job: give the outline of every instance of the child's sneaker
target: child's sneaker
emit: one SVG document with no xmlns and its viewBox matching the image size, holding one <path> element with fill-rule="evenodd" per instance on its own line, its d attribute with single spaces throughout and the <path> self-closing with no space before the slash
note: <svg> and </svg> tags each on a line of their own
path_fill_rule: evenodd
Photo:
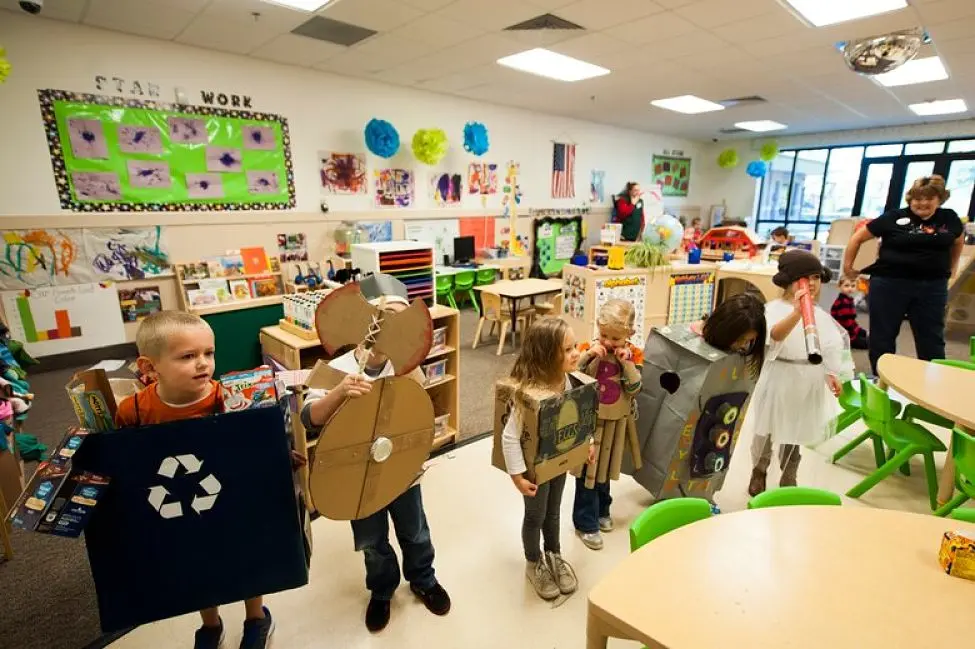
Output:
<svg viewBox="0 0 975 649">
<path fill-rule="evenodd" d="M 544 560 L 536 562 L 528 562 L 526 568 L 526 575 L 539 597 L 545 600 L 551 600 L 556 598 L 560 595 L 561 591 L 555 580 L 548 563 Z"/>
<path fill-rule="evenodd" d="M 578 586 L 577 578 L 573 568 L 558 554 L 550 552 L 546 554 L 546 559 L 560 591 L 564 595 L 568 595 L 576 591 Z"/>
<path fill-rule="evenodd" d="M 611 517 L 600 517 L 598 520 L 599 528 L 601 532 L 606 533 L 613 531 L 614 527 L 613 521 Z"/>
<path fill-rule="evenodd" d="M 195 633 L 194 649 L 219 649 L 222 647 L 224 638 L 224 626 L 221 618 L 219 627 L 201 626 Z"/>
<path fill-rule="evenodd" d="M 267 607 L 263 607 L 264 618 L 259 619 L 245 620 L 243 627 L 243 633 L 239 647 L 239 649 L 266 649 L 269 645 L 270 638 L 274 631 L 274 622 L 269 610 Z"/>
<path fill-rule="evenodd" d="M 588 533 L 577 530 L 576 532 L 579 537 L 587 548 L 594 550 L 601 550 L 603 547 L 603 540 L 600 532 L 599 531 Z"/>
</svg>

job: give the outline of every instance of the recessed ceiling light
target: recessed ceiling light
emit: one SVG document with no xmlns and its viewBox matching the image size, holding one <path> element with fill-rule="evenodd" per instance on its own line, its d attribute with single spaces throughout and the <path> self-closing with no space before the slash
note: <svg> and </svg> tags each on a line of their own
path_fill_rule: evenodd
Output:
<svg viewBox="0 0 975 649">
<path fill-rule="evenodd" d="M 876 15 L 902 9 L 908 6 L 907 0 L 784 0 L 792 9 L 813 26 L 820 27 Z"/>
<path fill-rule="evenodd" d="M 567 82 L 574 82 L 609 74 L 611 70 L 542 48 L 536 48 L 498 59 L 497 63 L 503 66 L 536 75 Z"/>
<path fill-rule="evenodd" d="M 966 103 L 963 99 L 950 99 L 911 104 L 908 107 L 919 116 L 928 116 L 950 114 L 966 112 L 968 109 Z"/>
<path fill-rule="evenodd" d="M 302 11 L 311 12 L 317 11 L 329 3 L 332 0 L 260 0 L 266 3 L 285 7 Z"/>
<path fill-rule="evenodd" d="M 680 96 L 650 101 L 652 105 L 661 108 L 687 114 L 696 114 L 724 110 L 725 106 L 691 95 Z"/>
<path fill-rule="evenodd" d="M 929 82 L 947 79 L 949 76 L 939 56 L 928 57 L 928 58 L 911 60 L 892 71 L 871 77 L 876 82 L 887 87 L 895 87 Z"/>
<path fill-rule="evenodd" d="M 769 120 L 759 120 L 755 121 L 747 121 L 735 123 L 735 127 L 755 132 L 765 132 L 785 129 L 787 126 L 777 122 Z"/>
</svg>

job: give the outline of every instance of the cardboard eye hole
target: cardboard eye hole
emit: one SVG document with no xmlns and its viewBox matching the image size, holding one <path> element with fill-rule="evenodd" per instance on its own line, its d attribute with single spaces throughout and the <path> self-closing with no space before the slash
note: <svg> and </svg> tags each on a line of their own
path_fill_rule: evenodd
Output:
<svg viewBox="0 0 975 649">
<path fill-rule="evenodd" d="M 680 387 L 681 381 L 679 375 L 673 372 L 665 372 L 660 376 L 659 383 L 660 381 L 660 386 L 670 394 L 674 394 Z"/>
</svg>

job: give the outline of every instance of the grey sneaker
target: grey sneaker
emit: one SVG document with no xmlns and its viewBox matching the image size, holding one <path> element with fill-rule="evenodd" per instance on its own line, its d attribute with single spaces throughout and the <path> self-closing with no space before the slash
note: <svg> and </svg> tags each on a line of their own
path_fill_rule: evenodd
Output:
<svg viewBox="0 0 975 649">
<path fill-rule="evenodd" d="M 559 596 L 561 592 L 559 587 L 556 583 L 550 568 L 546 561 L 542 560 L 537 562 L 528 562 L 526 568 L 526 575 L 539 597 L 545 600 L 552 600 Z"/>
<path fill-rule="evenodd" d="M 275 625 L 269 610 L 266 606 L 262 608 L 265 617 L 261 619 L 245 620 L 243 627 L 243 633 L 239 647 L 239 649 L 265 649 L 269 646 L 270 638 L 274 631 Z"/>
<path fill-rule="evenodd" d="M 613 521 L 611 517 L 602 517 L 598 519 L 600 531 L 606 533 L 613 531 L 614 527 Z"/>
<path fill-rule="evenodd" d="M 603 541 L 600 531 L 588 533 L 577 530 L 576 533 L 587 548 L 594 550 L 601 550 L 603 547 Z"/>
<path fill-rule="evenodd" d="M 578 586 L 577 578 L 573 568 L 558 554 L 550 552 L 546 554 L 546 560 L 557 583 L 560 592 L 564 595 L 568 595 L 576 591 Z"/>
</svg>

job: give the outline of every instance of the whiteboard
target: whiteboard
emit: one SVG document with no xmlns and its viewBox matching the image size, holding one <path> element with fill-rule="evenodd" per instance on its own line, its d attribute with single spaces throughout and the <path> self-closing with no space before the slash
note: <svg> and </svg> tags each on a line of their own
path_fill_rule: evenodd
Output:
<svg viewBox="0 0 975 649">
<path fill-rule="evenodd" d="M 460 228 L 459 219 L 445 219 L 441 220 L 421 220 L 405 222 L 405 236 L 407 240 L 413 240 L 430 244 L 435 248 L 435 265 L 443 265 L 443 259 L 446 254 L 452 261 L 454 254 L 454 238 L 460 237 Z"/>
<path fill-rule="evenodd" d="M 126 338 L 116 285 L 111 283 L 90 283 L 74 285 L 45 287 L 18 291 L 5 291 L 0 294 L 12 338 L 25 342 L 25 349 L 34 357 L 40 357 L 125 343 Z"/>
</svg>

